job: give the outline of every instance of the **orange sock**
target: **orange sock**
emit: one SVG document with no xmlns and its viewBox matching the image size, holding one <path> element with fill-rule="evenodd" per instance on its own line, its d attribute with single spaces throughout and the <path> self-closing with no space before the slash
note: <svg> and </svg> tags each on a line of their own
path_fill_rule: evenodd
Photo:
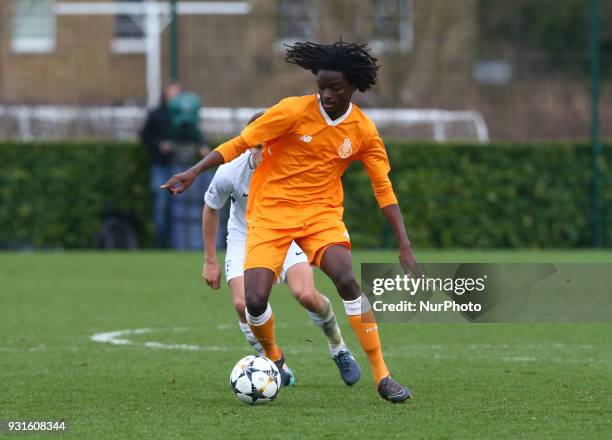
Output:
<svg viewBox="0 0 612 440">
<path fill-rule="evenodd" d="M 390 374 L 385 363 L 383 356 L 379 337 L 377 324 L 372 311 L 370 310 L 366 312 L 358 315 L 348 315 L 349 322 L 369 360 L 373 373 L 374 379 L 376 386 L 385 377 Z"/>
<path fill-rule="evenodd" d="M 268 308 L 262 317 L 253 317 L 247 314 L 247 321 L 248 319 L 250 329 L 263 348 L 266 357 L 273 361 L 278 361 L 281 357 L 281 353 L 276 343 L 275 336 L 274 321 L 274 317 L 271 310 L 268 305 Z"/>
</svg>

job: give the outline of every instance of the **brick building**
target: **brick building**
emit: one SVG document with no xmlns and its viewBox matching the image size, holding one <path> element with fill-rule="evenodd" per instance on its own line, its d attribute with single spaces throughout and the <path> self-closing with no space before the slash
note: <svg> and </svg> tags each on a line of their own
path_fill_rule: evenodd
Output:
<svg viewBox="0 0 612 440">
<path fill-rule="evenodd" d="M 477 0 L 246 0 L 247 14 L 180 15 L 178 69 L 184 87 L 200 94 L 206 106 L 267 106 L 283 96 L 313 92 L 313 81 L 309 73 L 283 62 L 282 42 L 303 40 L 332 41 L 341 36 L 344 40 L 370 44 L 382 63 L 380 83 L 372 91 L 357 97 L 359 103 L 368 106 L 480 110 L 484 115 L 495 138 L 586 137 L 589 116 L 587 83 L 543 80 L 524 82 L 514 80 L 498 86 L 484 85 L 475 79 L 475 67 L 478 63 L 477 42 L 478 37 Z M 83 3 L 100 4 L 100 0 L 3 0 L 0 5 L 0 101 L 5 104 L 120 105 L 127 103 L 145 105 L 147 97 L 145 47 L 142 15 L 64 15 L 53 12 L 59 3 Z M 168 32 L 167 28 L 162 34 L 162 79 L 168 79 Z M 123 0 L 123 3 L 140 3 L 154 0 Z M 609 109 L 604 104 L 604 117 Z"/>
</svg>

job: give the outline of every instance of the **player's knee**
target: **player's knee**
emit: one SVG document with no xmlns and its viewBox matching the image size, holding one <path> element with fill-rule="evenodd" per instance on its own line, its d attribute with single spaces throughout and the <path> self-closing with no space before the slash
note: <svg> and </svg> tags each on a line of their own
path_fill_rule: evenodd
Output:
<svg viewBox="0 0 612 440">
<path fill-rule="evenodd" d="M 248 313 L 252 316 L 261 316 L 265 311 L 267 307 L 267 295 L 264 294 L 264 292 L 254 288 L 246 289 L 246 306 Z"/>
<path fill-rule="evenodd" d="M 246 307 L 246 303 L 243 297 L 239 299 L 234 299 L 234 307 L 239 316 L 244 316 Z"/>
<path fill-rule="evenodd" d="M 306 308 L 310 310 L 316 306 L 317 300 L 317 293 L 314 287 L 315 286 L 301 285 L 294 290 L 292 289 L 294 296 L 299 303 Z"/>
<path fill-rule="evenodd" d="M 360 288 L 355 277 L 353 273 L 346 273 L 346 272 L 339 275 L 334 281 L 336 288 L 343 298 L 352 297 L 357 298 L 360 294 Z"/>
</svg>

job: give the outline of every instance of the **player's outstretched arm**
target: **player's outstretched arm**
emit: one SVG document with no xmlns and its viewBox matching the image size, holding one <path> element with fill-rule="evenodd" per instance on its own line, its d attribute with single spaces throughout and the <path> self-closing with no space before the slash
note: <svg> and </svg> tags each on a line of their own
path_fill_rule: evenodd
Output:
<svg viewBox="0 0 612 440">
<path fill-rule="evenodd" d="M 202 229 L 204 249 L 204 264 L 202 270 L 202 277 L 206 284 L 214 289 L 219 289 L 221 274 L 216 254 L 216 238 L 219 221 L 219 214 L 217 210 L 213 209 L 207 205 L 204 205 L 202 216 Z"/>
<path fill-rule="evenodd" d="M 172 176 L 167 182 L 160 186 L 160 189 L 164 189 L 168 191 L 173 195 L 179 194 L 186 190 L 193 182 L 199 174 L 206 170 L 220 165 L 224 163 L 224 158 L 218 151 L 212 151 L 196 164 L 187 170 Z"/>
<path fill-rule="evenodd" d="M 399 244 L 400 253 L 399 260 L 405 271 L 416 277 L 420 276 L 422 273 L 416 262 L 416 260 L 412 252 L 412 248 L 411 243 L 407 235 L 402 214 L 397 204 L 392 204 L 381 208 L 384 214 L 391 226 L 395 234 Z"/>
</svg>

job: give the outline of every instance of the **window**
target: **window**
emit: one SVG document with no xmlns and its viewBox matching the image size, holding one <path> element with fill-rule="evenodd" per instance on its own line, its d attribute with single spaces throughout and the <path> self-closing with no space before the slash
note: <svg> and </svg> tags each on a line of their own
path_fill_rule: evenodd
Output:
<svg viewBox="0 0 612 440">
<path fill-rule="evenodd" d="M 315 26 L 318 15 L 318 0 L 279 0 L 278 5 L 278 33 L 277 40 L 280 47 L 283 44 L 292 44 L 298 41 L 312 40 L 317 38 Z"/>
<path fill-rule="evenodd" d="M 146 50 L 144 10 L 141 14 L 119 14 L 115 15 L 114 32 L 114 38 L 112 44 L 112 50 L 116 53 L 144 53 Z M 145 0 L 113 0 L 118 3 L 128 3 L 143 4 Z"/>
<path fill-rule="evenodd" d="M 374 10 L 374 26 L 372 38 L 370 45 L 375 51 L 382 52 L 387 52 L 394 51 L 402 53 L 407 53 L 411 51 L 413 46 L 412 5 L 412 0 L 376 0 Z"/>
<path fill-rule="evenodd" d="M 53 9 L 53 0 L 14 0 L 13 5 L 12 35 L 11 48 L 14 52 L 25 53 L 42 53 L 54 51 L 55 46 L 55 17 Z"/>
</svg>

